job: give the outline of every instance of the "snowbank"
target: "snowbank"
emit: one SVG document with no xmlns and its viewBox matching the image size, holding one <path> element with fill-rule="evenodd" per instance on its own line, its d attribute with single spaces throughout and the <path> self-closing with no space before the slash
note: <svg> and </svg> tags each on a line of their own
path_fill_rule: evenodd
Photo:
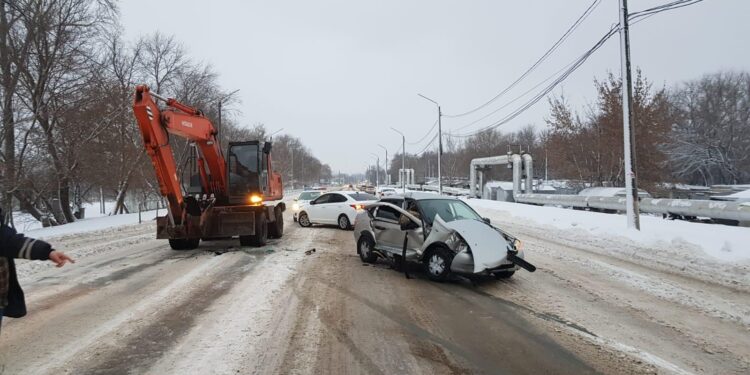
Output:
<svg viewBox="0 0 750 375">
<path fill-rule="evenodd" d="M 127 225 L 138 224 L 138 213 L 136 213 L 108 216 L 91 217 L 71 223 L 63 225 L 51 227 L 28 230 L 24 233 L 28 236 L 35 238 L 47 238 L 76 233 L 82 233 Z M 141 213 L 141 217 L 144 222 L 155 219 L 157 210 L 145 211 Z M 161 208 L 159 214 L 163 216 L 167 211 Z M 23 228 L 17 226 L 18 231 L 22 231 Z"/>
<path fill-rule="evenodd" d="M 477 199 L 471 199 L 466 202 L 476 209 L 498 215 L 506 222 L 508 214 L 515 219 L 564 230 L 584 231 L 592 235 L 602 237 L 620 236 L 648 246 L 671 247 L 675 244 L 686 243 L 694 245 L 715 260 L 725 262 L 750 261 L 750 228 L 665 220 L 659 217 L 641 215 L 641 232 L 626 229 L 626 220 L 624 216 L 566 209 Z"/>
</svg>

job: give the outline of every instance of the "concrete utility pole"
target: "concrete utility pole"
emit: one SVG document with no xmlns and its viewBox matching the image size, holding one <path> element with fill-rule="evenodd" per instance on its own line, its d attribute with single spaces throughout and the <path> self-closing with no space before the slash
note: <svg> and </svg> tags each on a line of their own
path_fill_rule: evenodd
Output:
<svg viewBox="0 0 750 375">
<path fill-rule="evenodd" d="M 405 174 L 405 138 L 404 134 L 400 131 L 392 127 L 390 128 L 402 136 L 402 168 L 400 173 L 399 174 L 399 180 L 401 180 L 402 188 L 404 195 L 406 192 L 405 175 L 402 176 L 402 174 Z"/>
<path fill-rule="evenodd" d="M 387 148 L 380 144 L 377 145 L 385 150 L 385 161 L 384 170 L 386 174 L 384 181 L 385 186 L 386 185 L 390 185 L 390 175 L 388 172 L 389 165 L 388 162 L 388 152 Z"/>
<path fill-rule="evenodd" d="M 221 138 L 219 137 L 223 134 L 222 131 L 222 107 L 223 101 L 224 101 L 239 91 L 239 89 L 237 89 L 230 93 L 229 93 L 218 99 L 218 119 L 217 134 L 217 138 L 221 143 Z"/>
<path fill-rule="evenodd" d="M 438 144 L 439 142 L 438 153 L 437 169 L 438 177 L 438 189 L 439 195 L 443 194 L 442 182 L 441 163 L 441 157 L 443 152 L 442 143 L 442 131 L 441 122 L 442 114 L 440 105 L 435 101 L 421 94 L 417 94 L 421 97 L 433 103 L 437 106 L 438 112 Z"/>
<path fill-rule="evenodd" d="M 376 189 L 379 189 L 379 157 L 377 154 L 373 153 L 370 154 L 375 158 L 376 158 Z"/>
<path fill-rule="evenodd" d="M 294 155 L 293 148 L 290 147 L 291 161 L 291 176 L 290 180 L 292 187 L 293 190 L 294 188 Z"/>
<path fill-rule="evenodd" d="M 632 83 L 630 57 L 629 34 L 627 0 L 619 0 L 620 13 L 621 74 L 622 88 L 623 128 L 624 150 L 624 162 L 626 193 L 626 205 L 627 227 L 633 229 L 640 230 L 638 201 L 638 193 L 637 180 L 635 172 L 636 161 L 635 148 L 635 138 L 632 119 Z"/>
</svg>

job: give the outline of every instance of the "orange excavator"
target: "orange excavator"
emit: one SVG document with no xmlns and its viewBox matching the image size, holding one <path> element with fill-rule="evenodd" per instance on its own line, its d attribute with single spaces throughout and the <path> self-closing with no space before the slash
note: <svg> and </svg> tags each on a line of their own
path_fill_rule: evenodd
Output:
<svg viewBox="0 0 750 375">
<path fill-rule="evenodd" d="M 161 193 L 168 201 L 168 212 L 164 217 L 157 217 L 157 239 L 168 239 L 172 250 L 187 250 L 197 248 L 201 240 L 228 238 L 238 236 L 242 246 L 264 246 L 269 237 L 280 238 L 283 234 L 283 187 L 280 175 L 272 170 L 271 143 L 257 140 L 229 143 L 225 160 L 214 125 L 198 109 L 151 92 L 147 86 L 141 85 L 136 87 L 133 109 L 147 151 L 155 170 Z M 170 142 L 170 134 L 185 138 L 193 149 L 195 174 L 190 176 L 189 186 L 184 190 Z M 166 103 L 165 108 L 159 108 L 154 98 Z"/>
</svg>

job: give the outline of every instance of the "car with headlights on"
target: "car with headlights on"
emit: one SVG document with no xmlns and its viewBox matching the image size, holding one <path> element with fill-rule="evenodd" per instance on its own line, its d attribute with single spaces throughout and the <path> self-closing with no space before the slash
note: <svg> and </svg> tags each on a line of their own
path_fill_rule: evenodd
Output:
<svg viewBox="0 0 750 375">
<path fill-rule="evenodd" d="M 304 205 L 300 206 L 297 221 L 301 227 L 309 227 L 315 224 L 329 224 L 336 225 L 341 229 L 346 230 L 350 229 L 358 213 L 364 210 L 365 206 L 376 202 L 377 198 L 373 195 L 367 193 L 354 191 L 334 191 L 324 193 L 315 199 Z"/>
<path fill-rule="evenodd" d="M 375 263 L 379 257 L 399 262 L 403 261 L 420 262 L 431 280 L 444 281 L 453 274 L 468 275 L 492 275 L 498 279 L 511 277 L 521 267 L 533 273 L 536 268 L 526 261 L 521 241 L 490 223 L 489 219 L 483 218 L 466 203 L 456 198 L 424 193 L 408 193 L 404 195 L 390 196 L 370 205 L 357 216 L 354 228 L 354 236 L 360 258 L 366 263 Z"/>
<path fill-rule="evenodd" d="M 308 190 L 306 191 L 302 191 L 297 198 L 294 199 L 294 203 L 292 205 L 293 219 L 296 223 L 298 213 L 300 208 L 321 195 L 323 192 L 319 190 Z"/>
</svg>

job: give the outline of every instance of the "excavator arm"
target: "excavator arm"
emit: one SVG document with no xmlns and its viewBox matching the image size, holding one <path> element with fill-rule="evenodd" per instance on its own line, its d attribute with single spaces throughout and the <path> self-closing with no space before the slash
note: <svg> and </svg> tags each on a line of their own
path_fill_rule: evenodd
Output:
<svg viewBox="0 0 750 375">
<path fill-rule="evenodd" d="M 161 194 L 168 199 L 171 223 L 180 222 L 184 216 L 185 204 L 177 169 L 169 139 L 169 134 L 180 136 L 194 143 L 198 156 L 198 166 L 204 193 L 213 194 L 218 198 L 225 196 L 227 179 L 226 163 L 216 136 L 216 130 L 210 121 L 197 109 L 181 103 L 171 98 L 164 98 L 150 91 L 146 85 L 136 86 L 136 91 L 133 108 L 136 119 L 142 135 L 145 147 L 154 167 L 160 187 Z M 162 111 L 153 99 L 164 101 L 167 107 Z"/>
</svg>

